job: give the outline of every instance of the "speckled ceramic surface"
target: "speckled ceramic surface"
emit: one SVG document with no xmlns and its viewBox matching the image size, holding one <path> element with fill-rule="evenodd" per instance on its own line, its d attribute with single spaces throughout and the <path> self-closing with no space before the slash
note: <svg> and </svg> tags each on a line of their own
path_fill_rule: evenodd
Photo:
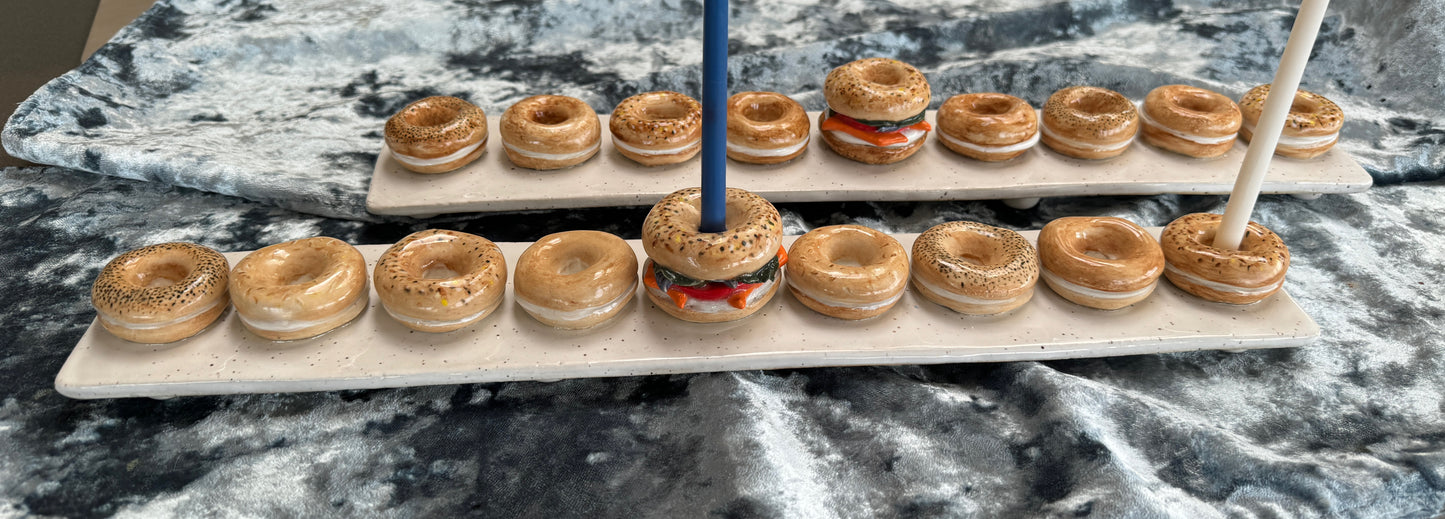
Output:
<svg viewBox="0 0 1445 519">
<path fill-rule="evenodd" d="M 731 323 L 699 324 L 676 320 L 637 296 L 616 319 L 587 331 L 556 330 L 529 317 L 515 302 L 510 281 L 503 305 L 485 320 L 453 333 L 431 334 L 410 331 L 388 316 L 372 290 L 370 306 L 355 322 L 313 339 L 274 343 L 247 332 L 231 310 L 202 334 L 171 345 L 140 345 L 119 340 L 93 323 L 55 379 L 57 391 L 74 398 L 97 398 L 317 391 L 488 382 L 788 368 L 1062 359 L 1215 349 L 1240 349 L 1300 346 L 1319 336 L 1319 328 L 1283 290 L 1257 305 L 1235 306 L 1211 303 L 1189 296 L 1163 280 L 1153 296 L 1127 309 L 1105 312 L 1074 305 L 1038 284 L 1034 299 L 1020 309 L 996 316 L 968 317 L 925 300 L 910 289 L 896 307 L 878 318 L 853 323 L 813 313 L 782 290 L 755 316 Z M 530 243 L 499 243 L 511 266 Z M 371 269 L 387 245 L 359 246 Z M 896 236 L 909 249 L 917 234 Z M 629 241 L 640 257 L 644 257 L 639 241 Z M 227 254 L 233 264 L 246 253 Z M 1037 231 L 1022 233 L 1032 241 Z"/>
<path fill-rule="evenodd" d="M 1212 159 L 1195 159 L 1161 150 L 1136 139 L 1125 154 L 1109 160 L 1080 160 L 1061 155 L 1040 144 L 1016 159 L 1000 163 L 989 163 L 962 157 L 940 144 L 935 130 L 924 148 L 907 160 L 884 166 L 865 165 L 842 157 L 828 148 L 815 127 L 807 153 L 787 163 L 767 166 L 728 161 L 729 184 L 762 194 L 772 202 L 1028 199 L 1041 197 L 1178 193 L 1229 194 L 1247 148 L 1242 139 L 1224 156 Z M 517 167 L 506 158 L 500 139 L 491 139 L 485 156 L 450 173 L 423 175 L 404 170 L 385 147 L 379 153 L 367 198 L 367 209 L 374 214 L 424 216 L 448 213 L 650 204 L 674 190 L 697 184 L 701 169 L 699 158 L 671 166 L 644 167 L 622 156 L 612 145 L 610 134 L 603 132 L 601 152 L 586 162 L 564 170 L 538 171 Z M 1266 193 L 1347 193 L 1368 190 L 1373 178 L 1343 150 L 1335 149 L 1312 160 L 1274 159 L 1262 191 Z M 498 116 L 490 116 L 490 135 L 497 135 Z M 935 111 L 929 111 L 927 119 L 936 125 Z M 809 112 L 810 121 L 818 120 L 818 112 Z M 604 129 L 608 115 L 600 115 Z"/>
</svg>

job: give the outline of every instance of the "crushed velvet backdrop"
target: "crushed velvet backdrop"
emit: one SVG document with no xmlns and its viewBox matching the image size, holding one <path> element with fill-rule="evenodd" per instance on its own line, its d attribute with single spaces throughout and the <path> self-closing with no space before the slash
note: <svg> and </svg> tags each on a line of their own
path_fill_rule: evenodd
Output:
<svg viewBox="0 0 1445 519">
<path fill-rule="evenodd" d="M 1305 348 L 1238 353 L 1208 352 L 1067 361 L 746 372 L 305 394 L 79 402 L 51 390 L 54 374 L 91 319 L 88 286 L 104 262 L 125 249 L 176 239 L 234 251 L 320 234 L 358 243 L 388 243 L 429 226 L 459 229 L 502 241 L 528 241 L 562 229 L 601 229 L 636 239 L 645 206 L 384 221 L 364 213 L 364 197 L 384 118 L 410 100 L 437 92 L 467 97 L 493 114 L 530 93 L 578 95 L 603 112 L 628 94 L 663 88 L 698 94 L 702 3 L 692 0 L 490 1 L 163 0 L 80 68 L 48 84 L 20 107 L 3 131 L 3 144 L 16 156 L 60 167 L 0 171 L 0 516 L 422 515 L 718 517 L 1277 516 L 1429 517 L 1445 507 L 1445 342 L 1441 338 L 1445 213 L 1442 87 L 1445 82 L 1445 8 L 1438 2 L 1337 2 L 1332 5 L 1303 85 L 1342 104 L 1349 118 L 1342 143 L 1382 184 L 1366 193 L 1313 200 L 1264 196 L 1254 217 L 1289 242 L 1295 261 L 1285 286 L 1324 328 L 1322 339 Z M 1236 96 L 1270 78 L 1293 17 L 1293 6 L 1274 2 L 1179 1 L 1009 2 L 733 1 L 732 87 L 782 91 L 818 110 L 822 77 L 830 67 L 866 55 L 898 56 L 926 72 L 937 94 L 1003 90 L 1038 104 L 1055 88 L 1087 82 L 1139 97 L 1160 83 L 1194 83 Z M 993 202 L 784 204 L 787 232 L 849 221 L 906 233 L 958 218 L 1029 230 L 1062 215 L 1113 215 L 1156 226 L 1188 212 L 1223 210 L 1221 196 L 1054 198 L 1023 212 Z"/>
</svg>

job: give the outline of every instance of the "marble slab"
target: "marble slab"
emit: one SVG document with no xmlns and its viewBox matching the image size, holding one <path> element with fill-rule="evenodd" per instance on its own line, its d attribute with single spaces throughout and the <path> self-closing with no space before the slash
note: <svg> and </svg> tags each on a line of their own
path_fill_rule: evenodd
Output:
<svg viewBox="0 0 1445 519">
<path fill-rule="evenodd" d="M 962 316 L 908 291 L 893 310 L 875 319 L 853 323 L 816 314 L 782 290 L 759 313 L 735 323 L 691 324 L 666 315 L 640 294 L 614 320 L 588 331 L 560 331 L 535 321 L 514 302 L 510 279 L 506 299 L 494 314 L 467 328 L 446 334 L 415 333 L 389 318 L 372 290 L 370 307 L 353 323 L 316 338 L 282 343 L 262 339 L 246 331 L 232 310 L 199 335 L 171 345 L 140 345 L 119 340 L 93 322 L 56 377 L 55 389 L 71 398 L 166 397 L 192 395 L 320 391 L 465 383 L 811 367 L 1018 361 L 1112 356 L 1215 349 L 1245 349 L 1302 346 L 1320 335 L 1319 327 L 1283 290 L 1254 306 L 1213 304 L 1186 294 L 1164 280 L 1149 299 L 1120 311 L 1099 311 L 1069 303 L 1040 283 L 1032 301 L 1015 311 L 996 316 Z M 511 266 L 529 243 L 499 243 Z M 359 246 L 371 269 L 387 245 Z M 917 234 L 895 235 L 908 248 Z M 232 265 L 246 253 L 228 253 Z M 643 258 L 640 241 L 629 241 Z M 1035 241 L 1037 230 L 1022 233 Z"/>
<path fill-rule="evenodd" d="M 909 159 L 890 165 L 867 165 L 841 157 L 828 148 L 815 129 L 807 153 L 785 164 L 762 166 L 728 160 L 729 185 L 753 191 L 775 202 L 866 201 L 1009 200 L 1024 208 L 1044 197 L 1111 195 L 1196 194 L 1226 194 L 1231 191 L 1247 147 L 1241 139 L 1225 156 L 1209 159 L 1195 159 L 1157 149 L 1137 139 L 1123 155 L 1107 160 L 1080 160 L 1061 155 L 1040 144 L 1018 158 L 998 164 L 968 159 L 945 148 L 933 131 L 926 146 Z M 697 185 L 701 167 L 697 158 L 673 166 L 643 167 L 614 150 L 609 132 L 603 131 L 601 152 L 585 163 L 563 170 L 539 171 L 516 167 L 506 158 L 497 129 L 499 117 L 489 116 L 489 149 L 481 158 L 454 172 L 426 175 L 405 171 L 384 146 L 376 162 L 367 198 L 367 210 L 378 215 L 428 216 L 449 213 L 640 205 L 650 205 L 671 191 Z M 1275 156 L 1262 193 L 1310 195 L 1361 192 L 1372 186 L 1372 177 L 1344 151 L 1336 148 L 1319 157 L 1304 161 Z M 927 120 L 935 122 L 935 111 L 929 110 Z M 599 115 L 605 129 L 609 116 Z M 810 111 L 810 120 L 816 121 L 819 113 Z"/>
</svg>

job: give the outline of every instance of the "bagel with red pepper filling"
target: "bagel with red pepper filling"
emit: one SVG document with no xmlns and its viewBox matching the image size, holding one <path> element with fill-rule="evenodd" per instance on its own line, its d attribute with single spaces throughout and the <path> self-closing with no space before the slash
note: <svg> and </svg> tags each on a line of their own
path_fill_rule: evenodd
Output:
<svg viewBox="0 0 1445 519">
<path fill-rule="evenodd" d="M 824 93 L 829 108 L 820 115 L 820 129 L 826 143 L 841 156 L 867 164 L 887 164 L 900 161 L 912 155 L 924 145 L 927 134 L 933 127 L 923 119 L 932 94 L 927 80 L 916 68 L 897 60 L 882 58 L 869 58 L 848 63 L 832 70 L 825 80 Z"/>
<path fill-rule="evenodd" d="M 642 242 L 647 257 L 642 280 L 649 298 L 655 305 L 674 317 L 691 322 L 719 322 L 736 320 L 751 315 L 770 301 L 779 284 L 782 266 L 788 261 L 782 243 L 782 228 L 780 215 L 774 207 L 762 197 L 741 189 L 728 188 L 726 194 L 726 231 L 717 233 L 699 233 L 701 192 L 699 188 L 687 188 L 666 196 L 653 207 L 643 223 Z"/>
</svg>

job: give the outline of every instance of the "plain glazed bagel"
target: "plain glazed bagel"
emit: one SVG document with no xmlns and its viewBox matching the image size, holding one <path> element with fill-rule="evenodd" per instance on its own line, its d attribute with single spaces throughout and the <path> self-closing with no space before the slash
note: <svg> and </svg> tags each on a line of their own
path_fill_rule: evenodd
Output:
<svg viewBox="0 0 1445 519">
<path fill-rule="evenodd" d="M 829 109 L 820 114 L 819 125 L 825 143 L 840 156 L 868 164 L 888 164 L 904 160 L 921 149 L 931 128 L 922 118 L 931 98 L 930 87 L 924 75 L 912 66 L 897 60 L 882 58 L 867 58 L 848 63 L 833 69 L 825 80 L 824 93 Z M 833 113 L 847 119 L 832 117 Z"/>
<path fill-rule="evenodd" d="M 309 338 L 326 332 L 348 323 L 360 314 L 369 303 L 365 261 L 359 251 L 347 243 L 328 237 L 313 237 L 268 246 L 251 253 L 237 263 L 230 276 L 231 301 L 246 328 L 261 337 L 277 341 Z"/>
<path fill-rule="evenodd" d="M 385 126 L 385 140 L 394 159 L 408 170 L 419 173 L 441 173 L 455 170 L 475 160 L 485 152 L 488 133 L 486 115 L 480 108 L 462 99 L 448 96 L 432 96 L 410 103 L 389 119 Z"/>
<path fill-rule="evenodd" d="M 974 93 L 953 96 L 944 102 L 937 114 L 938 138 L 949 149 L 964 156 L 985 161 L 1002 161 L 1020 156 L 1039 141 L 1038 118 L 1036 112 L 1026 101 L 1010 95 L 995 93 Z"/>
<path fill-rule="evenodd" d="M 955 221 L 934 226 L 917 238 L 912 248 L 912 282 L 921 295 L 934 302 L 961 313 L 975 315 L 998 314 L 1021 306 L 1030 300 L 1039 275 L 1038 257 L 1034 246 L 1016 232 L 975 222 Z"/>
<path fill-rule="evenodd" d="M 609 127 L 615 147 L 624 156 L 646 166 L 671 164 L 687 161 L 701 150 L 701 105 L 694 99 L 681 93 L 666 91 L 639 94 L 625 99 L 617 105 L 609 121 Z"/>
<path fill-rule="evenodd" d="M 1051 95 L 1042 108 L 1041 139 L 1045 145 L 1064 155 L 1084 159 L 1101 159 L 1114 157 L 1123 153 L 1132 142 L 1139 129 L 1138 110 L 1130 100 L 1117 92 L 1099 87 L 1077 86 L 1062 89 Z"/>
<path fill-rule="evenodd" d="M 865 319 L 881 315 L 891 309 L 901 298 L 909 281 L 909 265 L 908 252 L 897 240 L 882 232 L 858 225 L 836 225 L 815 229 L 798 238 L 789 249 L 785 280 L 792 295 L 809 308 L 828 316 L 852 320 Z"/>
<path fill-rule="evenodd" d="M 1282 156 L 1299 159 L 1308 159 L 1324 154 L 1337 142 L 1344 118 L 1340 107 L 1325 97 L 1299 88 L 1296 94 L 1277 145 L 1275 153 Z M 1240 134 L 1247 142 L 1251 139 L 1271 86 L 1267 84 L 1254 87 L 1242 97 L 1239 103 L 1243 118 Z"/>
<path fill-rule="evenodd" d="M 598 325 L 621 313 L 632 299 L 638 284 L 638 261 L 632 247 L 624 240 L 610 233 L 594 231 L 568 231 L 545 236 L 527 248 L 519 258 L 516 266 L 514 284 L 517 302 L 530 316 L 545 324 L 562 329 L 584 329 Z"/>
<path fill-rule="evenodd" d="M 455 231 L 432 229 L 411 234 L 389 247 L 378 260 L 373 275 L 376 290 L 386 312 L 402 325 L 417 331 L 438 333 L 456 330 L 481 320 L 492 313 L 502 301 L 507 277 L 507 266 L 501 250 L 492 242 L 476 235 Z"/>
<path fill-rule="evenodd" d="M 1228 152 L 1233 146 L 1242 121 L 1240 109 L 1234 102 L 1224 95 L 1205 89 L 1183 85 L 1166 85 L 1154 89 L 1145 98 L 1140 115 L 1142 125 L 1141 132 L 1144 141 L 1159 148 L 1197 158 L 1217 157 Z"/>
<path fill-rule="evenodd" d="M 1159 244 L 1145 229 L 1127 220 L 1111 217 L 1066 217 L 1053 220 L 1044 226 L 1039 236 L 1038 247 L 1041 264 L 1040 276 L 1052 290 L 1068 300 L 1084 306 L 1107 310 L 1119 309 L 1143 300 L 1153 292 L 1164 269 L 1164 257 Z"/>
<path fill-rule="evenodd" d="M 669 314 L 692 322 L 717 322 L 741 319 L 755 312 L 771 299 L 778 286 L 777 275 L 787 260 L 782 245 L 781 217 L 775 208 L 762 197 L 741 189 L 728 188 L 726 194 L 726 231 L 718 233 L 699 233 L 701 192 L 699 188 L 687 188 L 667 195 L 653 207 L 643 223 L 642 243 L 648 258 L 643 277 L 649 299 Z M 654 264 L 682 276 L 698 281 L 729 283 L 744 275 L 768 274 L 745 290 L 721 302 L 682 297 L 657 281 Z"/>
<path fill-rule="evenodd" d="M 1224 250 L 1213 246 L 1216 231 L 1222 219 L 1222 215 L 1209 213 L 1195 213 L 1178 218 L 1166 226 L 1161 235 L 1160 241 L 1166 262 L 1164 275 L 1178 288 L 1207 300 L 1233 304 L 1252 304 L 1268 297 L 1281 289 L 1290 261 L 1289 250 L 1280 237 L 1255 221 L 1248 224 L 1239 250 Z"/>
<path fill-rule="evenodd" d="M 173 342 L 195 335 L 215 321 L 226 309 L 229 266 L 224 256 L 209 248 L 189 243 L 163 243 L 131 250 L 111 260 L 102 270 L 92 287 L 92 305 L 96 308 L 101 326 L 119 338 L 133 342 L 155 344 Z"/>
<path fill-rule="evenodd" d="M 594 156 L 600 148 L 600 121 L 593 109 L 578 98 L 553 95 L 540 95 L 526 98 L 514 104 L 503 113 L 499 126 L 505 152 L 510 161 L 521 167 L 539 170 L 559 169 L 582 163 Z"/>
<path fill-rule="evenodd" d="M 743 92 L 734 95 L 729 99 L 727 107 L 727 157 L 740 162 L 759 164 L 777 164 L 791 160 L 806 152 L 811 126 L 807 113 L 800 104 L 784 95 L 773 92 Z"/>
</svg>

